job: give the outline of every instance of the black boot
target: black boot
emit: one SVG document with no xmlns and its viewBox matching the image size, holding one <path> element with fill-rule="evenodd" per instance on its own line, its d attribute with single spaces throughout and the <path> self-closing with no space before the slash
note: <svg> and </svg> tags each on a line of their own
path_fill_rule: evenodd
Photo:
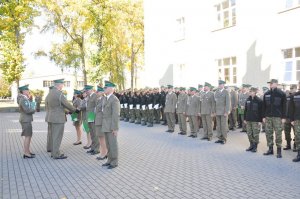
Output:
<svg viewBox="0 0 300 199">
<path fill-rule="evenodd" d="M 253 143 L 251 141 L 250 144 L 249 148 L 246 149 L 246 151 L 251 151 L 253 148 Z"/>
<path fill-rule="evenodd" d="M 277 158 L 282 158 L 281 149 L 281 147 L 277 147 Z"/>
<path fill-rule="evenodd" d="M 298 150 L 298 154 L 294 160 L 293 158 L 293 162 L 299 162 L 300 160 L 300 150 Z"/>
<path fill-rule="evenodd" d="M 254 143 L 253 146 L 253 150 L 252 148 L 251 152 L 255 152 L 253 153 L 257 152 L 257 143 Z"/>
<path fill-rule="evenodd" d="M 293 152 L 297 152 L 296 145 L 296 143 L 294 141 L 293 148 Z"/>
<path fill-rule="evenodd" d="M 290 150 L 291 148 L 291 142 L 287 142 L 287 146 L 284 148 L 282 149 L 285 150 Z"/>
<path fill-rule="evenodd" d="M 269 150 L 265 153 L 262 155 L 273 155 L 273 146 L 269 146 Z"/>
</svg>

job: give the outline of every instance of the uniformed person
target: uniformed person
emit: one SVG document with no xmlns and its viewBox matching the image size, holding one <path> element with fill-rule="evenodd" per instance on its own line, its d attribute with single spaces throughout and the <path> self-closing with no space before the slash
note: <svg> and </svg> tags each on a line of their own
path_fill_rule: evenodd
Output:
<svg viewBox="0 0 300 199">
<path fill-rule="evenodd" d="M 228 126 L 228 116 L 230 112 L 231 108 L 231 104 L 230 96 L 229 92 L 225 89 L 224 90 L 225 82 L 226 81 L 220 80 L 219 81 L 219 87 L 216 91 L 214 95 L 216 106 L 216 110 L 217 134 L 218 140 L 214 143 L 218 143 L 225 144 L 227 140 Z"/>
<path fill-rule="evenodd" d="M 238 96 L 238 110 L 239 110 L 238 112 L 241 119 L 242 128 L 241 132 L 246 132 L 246 124 L 244 122 L 244 115 L 245 103 L 249 96 L 248 90 L 251 85 L 247 84 L 243 84 L 241 90 L 240 94 Z"/>
<path fill-rule="evenodd" d="M 203 137 L 200 139 L 204 140 L 206 139 L 210 142 L 213 136 L 213 118 L 215 115 L 215 104 L 214 93 L 210 91 L 211 85 L 210 83 L 205 82 L 204 87 L 204 91 L 200 107 L 200 112 L 202 120 L 203 126 Z"/>
<path fill-rule="evenodd" d="M 200 97 L 196 95 L 196 93 L 197 89 L 193 87 L 189 87 L 190 95 L 187 100 L 187 101 L 186 115 L 188 116 L 190 128 L 191 133 L 190 134 L 188 137 L 196 138 L 197 137 L 197 133 L 199 129 L 198 117 L 200 116 Z"/>
<path fill-rule="evenodd" d="M 235 87 L 231 87 L 230 93 L 231 105 L 231 111 L 229 115 L 229 130 L 235 131 L 236 127 L 237 119 L 237 115 L 238 99 L 238 95 L 235 89 Z"/>
<path fill-rule="evenodd" d="M 284 131 L 285 137 L 287 144 L 285 148 L 282 149 L 285 150 L 290 150 L 291 148 L 291 143 L 292 139 L 291 136 L 291 130 L 293 127 L 289 118 L 287 118 L 284 124 Z M 293 95 L 297 90 L 297 85 L 293 84 L 291 85 L 290 86 L 290 91 L 286 92 L 287 101 L 286 108 L 286 114 L 287 116 L 291 115 L 289 113 L 290 109 L 289 108 L 291 95 Z M 295 130 L 294 131 L 295 133 Z"/>
<path fill-rule="evenodd" d="M 245 113 L 244 111 L 245 116 L 244 121 L 247 125 L 247 133 L 250 144 L 249 148 L 246 149 L 246 151 L 250 151 L 255 152 L 257 151 L 257 146 L 259 142 L 260 124 L 262 121 L 262 116 L 263 116 L 262 112 L 262 108 L 263 104 L 261 99 L 260 98 L 256 96 L 258 89 L 254 87 L 253 86 L 250 90 L 250 95 L 246 101 L 245 106 Z"/>
<path fill-rule="evenodd" d="M 166 114 L 164 113 L 165 105 L 166 98 L 167 92 L 167 88 L 166 88 L 163 86 L 161 86 L 160 99 L 161 109 L 162 125 L 167 125 Z"/>
<path fill-rule="evenodd" d="M 125 117 L 125 110 L 124 106 L 125 100 L 124 92 L 122 91 L 121 90 L 119 98 L 120 102 L 121 109 L 120 112 L 120 120 L 123 121 Z"/>
<path fill-rule="evenodd" d="M 129 114 L 129 121 L 130 123 L 134 123 L 135 121 L 135 105 L 134 96 L 134 92 L 130 91 L 129 94 L 128 98 Z"/>
<path fill-rule="evenodd" d="M 45 99 L 45 112 L 46 110 L 45 122 L 47 122 L 47 142 L 46 146 L 47 152 L 51 152 L 52 147 L 51 144 L 51 131 L 49 123 L 49 118 L 48 120 L 49 115 L 48 112 L 49 114 L 48 105 L 49 107 L 48 102 L 48 94 Z M 49 94 L 50 92 L 50 91 L 53 87 L 54 86 L 50 86 L 49 89 Z"/>
<path fill-rule="evenodd" d="M 140 91 L 136 91 L 134 96 L 135 112 L 135 124 L 141 124 L 141 98 Z"/>
<path fill-rule="evenodd" d="M 82 112 L 80 111 L 77 115 L 77 121 L 74 121 L 73 124 L 75 127 L 77 135 L 77 141 L 72 145 L 79 145 L 83 143 L 81 141 L 82 131 L 81 127 L 82 123 Z M 78 90 L 74 89 L 74 94 L 73 105 L 76 109 L 80 110 L 81 108 L 81 97 L 82 93 Z"/>
<path fill-rule="evenodd" d="M 51 156 L 55 159 L 66 159 L 67 157 L 60 151 L 60 147 L 63 136 L 64 131 L 64 127 L 66 120 L 65 113 L 65 109 L 67 109 L 72 112 L 78 112 L 76 113 L 80 112 L 74 108 L 67 100 L 63 94 L 62 89 L 64 85 L 64 79 L 57 79 L 59 80 L 54 80 L 54 86 L 50 91 L 48 95 L 48 108 L 49 112 L 48 115 L 48 119 L 50 126 L 51 136 L 51 145 L 52 143 Z"/>
<path fill-rule="evenodd" d="M 160 124 L 161 113 L 160 109 L 161 103 L 160 105 L 160 100 L 161 94 L 159 93 L 159 89 L 157 88 L 154 89 L 154 95 L 153 93 L 154 97 L 153 101 L 154 107 L 154 114 L 155 122 L 156 124 Z"/>
<path fill-rule="evenodd" d="M 97 96 L 93 89 L 93 86 L 89 85 L 85 85 L 84 88 L 87 94 L 87 102 L 86 115 L 89 129 L 91 137 L 92 142 L 91 145 L 91 149 L 86 153 L 90 153 L 92 155 L 98 154 L 99 152 L 99 140 L 97 134 L 96 136 L 95 127 L 95 120 L 94 122 L 95 116 L 95 112 L 97 101 Z"/>
<path fill-rule="evenodd" d="M 262 95 L 261 93 L 260 97 L 263 101 L 264 94 L 270 89 L 266 87 L 262 87 Z M 265 124 L 266 123 L 262 122 L 262 132 L 265 132 Z"/>
<path fill-rule="evenodd" d="M 165 106 L 164 113 L 165 113 L 168 127 L 168 130 L 165 132 L 173 133 L 175 128 L 175 112 L 177 100 L 177 96 L 176 95 L 173 91 L 173 87 L 172 85 L 168 85 L 168 92 L 166 96 Z"/>
<path fill-rule="evenodd" d="M 82 113 L 82 123 L 83 121 L 86 125 L 87 123 L 87 115 L 86 111 L 87 105 L 87 94 L 85 90 L 83 90 L 82 93 L 82 98 L 81 105 L 80 109 Z M 92 140 L 91 139 L 91 135 L 89 131 L 87 133 L 86 131 L 87 140 L 87 144 L 82 148 L 86 149 L 90 149 L 91 147 Z M 86 128 L 85 130 L 87 130 Z"/>
<path fill-rule="evenodd" d="M 36 107 L 36 111 L 39 112 L 40 112 L 40 107 L 42 100 L 41 94 L 39 92 L 35 97 Z"/>
<path fill-rule="evenodd" d="M 198 84 L 198 91 L 197 89 L 198 93 L 200 102 L 200 104 L 203 98 L 204 93 L 203 86 L 204 85 Z M 196 118 L 198 118 L 199 130 L 198 130 L 199 132 L 200 128 L 203 128 L 202 120 L 201 115 Z"/>
<path fill-rule="evenodd" d="M 108 166 L 108 169 L 112 169 L 117 167 L 118 165 L 118 147 L 117 136 L 119 129 L 119 121 L 120 107 L 120 103 L 118 99 L 114 94 L 115 84 L 112 83 L 108 81 L 105 81 L 105 88 L 106 102 L 104 105 L 103 109 L 103 113 L 102 132 L 104 132 L 105 136 L 106 143 L 108 150 L 108 155 L 107 153 L 108 158 L 106 163 L 101 166 Z"/>
<path fill-rule="evenodd" d="M 145 89 L 142 93 L 141 98 L 141 112 L 142 120 L 141 124 L 142 126 L 146 126 L 147 124 L 147 120 L 148 120 L 147 116 L 147 112 L 146 107 L 147 106 L 146 103 L 146 95 L 147 91 Z"/>
<path fill-rule="evenodd" d="M 104 105 L 106 102 L 106 98 L 104 94 L 104 90 L 103 88 L 98 86 L 97 89 L 97 102 L 96 106 L 95 127 L 95 132 L 98 138 L 100 146 L 100 156 L 95 159 L 99 160 L 103 160 L 107 158 L 107 149 L 106 145 L 105 136 L 104 132 L 102 131 L 103 119 L 103 111 Z"/>
<path fill-rule="evenodd" d="M 186 89 L 184 87 L 180 87 L 180 94 L 178 96 L 176 111 L 176 112 L 178 116 L 178 122 L 180 131 L 179 134 L 182 135 L 186 135 L 187 133 L 186 113 L 187 105 L 187 101 L 188 97 L 186 93 Z"/>
<path fill-rule="evenodd" d="M 281 150 L 282 144 L 282 136 L 283 124 L 285 123 L 286 115 L 286 96 L 284 92 L 277 88 L 278 84 L 278 80 L 276 79 L 270 79 L 272 80 L 268 82 L 270 85 L 270 90 L 265 93 L 263 100 L 263 106 L 264 110 L 263 113 L 264 115 L 263 122 L 266 123 L 266 134 L 267 144 L 269 148 L 267 152 L 263 154 L 265 155 L 269 155 L 273 154 L 273 151 L 274 137 L 273 135 L 275 131 L 275 140 L 277 148 L 277 158 L 281 158 L 282 156 Z"/>
<path fill-rule="evenodd" d="M 23 86 L 18 88 L 20 92 L 19 105 L 20 114 L 19 121 L 21 125 L 22 129 L 22 134 L 20 135 L 25 137 L 24 142 L 24 152 L 23 157 L 24 159 L 29 158 L 34 158 L 35 154 L 30 151 L 30 148 L 31 140 L 33 132 L 32 127 L 33 115 L 35 112 L 35 108 L 29 100 L 29 94 L 30 96 L 28 85 Z"/>
<path fill-rule="evenodd" d="M 291 97 L 290 102 L 290 115 L 289 117 L 291 121 L 291 124 L 294 126 L 295 136 L 296 149 L 298 153 L 295 159 L 293 159 L 293 162 L 300 162 L 300 82 L 299 80 L 298 87 L 298 92 L 294 93 Z"/>
</svg>

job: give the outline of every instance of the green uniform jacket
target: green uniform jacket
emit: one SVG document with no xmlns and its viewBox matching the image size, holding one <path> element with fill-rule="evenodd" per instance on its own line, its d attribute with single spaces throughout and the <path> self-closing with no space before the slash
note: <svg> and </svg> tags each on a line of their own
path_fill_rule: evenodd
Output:
<svg viewBox="0 0 300 199">
<path fill-rule="evenodd" d="M 68 110 L 73 112 L 76 110 L 67 100 L 64 96 L 62 92 L 60 91 L 55 87 L 52 89 L 51 89 L 47 97 L 48 111 L 48 122 L 53 123 L 64 123 L 66 122 L 65 109 L 69 109 Z"/>
<path fill-rule="evenodd" d="M 97 97 L 96 93 L 91 93 L 89 97 L 88 95 L 87 102 L 86 113 L 87 114 L 86 117 L 87 119 L 88 117 L 89 112 L 95 112 L 95 110 L 97 103 Z"/>
<path fill-rule="evenodd" d="M 192 96 L 189 96 L 187 100 L 187 106 L 186 115 L 191 116 L 198 116 L 196 115 L 200 114 L 200 99 L 199 99 L 200 97 L 196 95 Z"/>
<path fill-rule="evenodd" d="M 102 125 L 103 117 L 103 113 L 104 103 L 106 102 L 106 98 L 107 97 L 103 96 L 97 100 L 96 111 L 95 121 L 95 125 Z"/>
<path fill-rule="evenodd" d="M 173 91 L 172 93 L 168 93 L 166 96 L 165 107 L 164 112 L 167 113 L 175 113 L 176 108 L 177 98 L 176 94 Z"/>
<path fill-rule="evenodd" d="M 215 113 L 216 112 L 215 108 L 215 104 L 214 93 L 210 91 L 208 92 L 203 94 L 201 103 L 200 110 L 201 110 L 200 113 L 204 115 L 210 115 Z"/>
<path fill-rule="evenodd" d="M 25 95 L 21 95 L 23 96 L 20 96 L 19 103 L 19 107 L 20 113 L 19 122 L 32 122 L 33 120 L 33 115 L 35 112 L 35 110 L 31 108 L 31 103 Z"/>
<path fill-rule="evenodd" d="M 230 96 L 229 92 L 225 89 L 222 90 L 222 91 L 219 89 L 217 89 L 214 95 L 216 106 L 216 115 L 224 115 L 226 112 L 228 115 L 231 110 L 231 103 Z"/>
<path fill-rule="evenodd" d="M 187 105 L 187 101 L 188 97 L 187 94 L 179 94 L 178 98 L 177 105 L 176 113 L 185 113 L 186 111 Z"/>
<path fill-rule="evenodd" d="M 105 105 L 104 103 L 103 111 L 102 130 L 103 132 L 107 132 L 118 131 L 119 129 L 119 124 L 120 106 L 120 102 L 118 98 L 114 95 L 112 94 L 106 101 Z"/>
</svg>

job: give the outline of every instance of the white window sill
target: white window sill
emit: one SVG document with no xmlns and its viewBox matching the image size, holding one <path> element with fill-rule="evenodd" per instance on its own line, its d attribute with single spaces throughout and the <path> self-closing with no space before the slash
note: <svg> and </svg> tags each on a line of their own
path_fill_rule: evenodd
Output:
<svg viewBox="0 0 300 199">
<path fill-rule="evenodd" d="M 295 7 L 288 8 L 277 13 L 280 14 L 285 13 L 293 10 L 298 9 L 300 8 L 300 5 L 299 5 Z"/>
</svg>

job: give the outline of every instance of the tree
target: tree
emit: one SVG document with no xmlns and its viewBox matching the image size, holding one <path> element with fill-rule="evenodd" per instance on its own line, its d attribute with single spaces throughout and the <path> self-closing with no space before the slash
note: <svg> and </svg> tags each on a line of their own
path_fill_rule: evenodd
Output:
<svg viewBox="0 0 300 199">
<path fill-rule="evenodd" d="M 0 97 L 10 97 L 11 95 L 10 85 L 1 77 L 0 78 Z"/>
<path fill-rule="evenodd" d="M 0 67 L 3 73 L 4 79 L 10 84 L 15 81 L 19 86 L 19 81 L 24 70 L 25 69 L 24 60 L 22 49 L 24 42 L 25 35 L 30 31 L 33 25 L 33 18 L 39 14 L 35 7 L 35 1 L 31 0 L 5 0 L 0 3 L 0 28 L 1 32 L 0 37 Z"/>
</svg>

